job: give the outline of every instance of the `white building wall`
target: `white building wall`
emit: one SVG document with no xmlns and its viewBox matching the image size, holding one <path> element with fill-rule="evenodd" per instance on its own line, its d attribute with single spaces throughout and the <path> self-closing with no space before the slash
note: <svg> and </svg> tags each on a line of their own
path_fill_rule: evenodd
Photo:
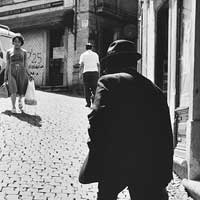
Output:
<svg viewBox="0 0 200 200">
<path fill-rule="evenodd" d="M 142 48 L 141 46 L 142 50 L 142 73 L 145 77 L 147 74 L 147 59 L 148 55 L 147 54 L 148 34 L 147 35 L 148 25 L 147 21 L 148 17 L 148 4 L 145 0 L 144 2 L 142 10 L 143 8 L 143 14 L 142 31 L 143 29 L 142 33 L 141 38 L 142 36 Z"/>
<path fill-rule="evenodd" d="M 73 72 L 74 56 L 74 35 L 71 33 L 70 32 L 68 36 L 68 40 L 67 55 L 68 53 L 67 58 L 67 82 L 68 86 L 72 86 L 73 76 Z"/>
<path fill-rule="evenodd" d="M 182 32 L 183 37 L 181 42 L 182 42 L 181 56 L 180 58 L 181 62 L 180 73 L 180 107 L 184 107 L 189 106 L 189 101 L 190 83 L 190 79 L 191 75 L 190 70 L 193 63 L 191 63 L 192 49 L 194 46 L 192 45 L 192 41 L 194 38 L 192 34 L 191 35 L 192 27 L 192 21 L 193 21 L 192 17 L 192 13 L 191 2 L 189 5 L 188 1 L 186 1 L 184 0 L 183 6 L 182 25 Z"/>
<path fill-rule="evenodd" d="M 155 14 L 154 5 L 154 1 L 150 1 L 149 3 L 148 14 L 148 32 L 147 51 L 148 56 L 147 57 L 147 76 L 150 80 L 154 82 L 154 78 L 155 64 Z"/>
<path fill-rule="evenodd" d="M 72 7 L 74 3 L 74 0 L 64 0 L 64 7 Z"/>
<path fill-rule="evenodd" d="M 175 111 L 174 113 L 175 108 L 175 104 L 176 88 L 176 64 L 177 46 L 177 4 L 177 0 L 170 0 L 169 3 L 169 37 L 170 39 L 168 43 L 169 47 L 168 50 L 169 54 L 168 59 L 169 59 L 168 64 L 168 102 L 169 104 L 171 117 L 172 121 L 174 120 L 175 116 Z"/>
<path fill-rule="evenodd" d="M 143 5 L 143 33 L 142 38 L 143 36 L 142 56 L 142 74 L 147 77 L 152 81 L 154 82 L 154 78 L 155 62 L 155 16 L 154 1 L 150 0 L 152 1 L 145 1 Z"/>
</svg>

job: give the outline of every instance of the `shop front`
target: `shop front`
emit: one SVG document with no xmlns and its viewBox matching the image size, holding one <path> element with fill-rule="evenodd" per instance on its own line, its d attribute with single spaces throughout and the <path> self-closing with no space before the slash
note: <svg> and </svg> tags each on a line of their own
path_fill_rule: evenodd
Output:
<svg viewBox="0 0 200 200">
<path fill-rule="evenodd" d="M 17 8 L 11 11 L 0 12 L 0 16 L 2 16 L 0 23 L 5 25 L 15 32 L 20 32 L 24 36 L 25 42 L 23 48 L 27 50 L 28 66 L 34 78 L 36 86 L 66 86 L 70 85 L 69 80 L 71 79 L 67 76 L 73 76 L 67 73 L 70 68 L 67 57 L 69 53 L 68 43 L 68 39 L 72 29 L 73 25 L 73 18 L 74 12 L 71 7 L 67 8 L 59 7 L 63 5 L 63 1 L 58 1 L 56 2 L 42 4 L 35 6 L 28 6 L 28 5 L 24 8 Z M 13 17 L 16 15 L 17 13 L 17 17 Z"/>
<path fill-rule="evenodd" d="M 159 0 L 155 1 L 151 0 L 140 1 L 140 3 L 142 16 L 140 17 L 142 20 L 140 24 L 142 31 L 140 41 L 143 58 L 142 59 L 142 73 L 158 85 L 166 95 L 169 105 L 174 136 L 174 170 L 180 177 L 195 180 L 200 180 L 200 122 L 200 92 L 200 70 L 199 66 L 200 62 L 200 48 L 199 44 L 200 38 L 200 31 L 199 27 L 200 21 L 199 15 L 200 7 L 200 2 L 195 0 L 194 1 L 180 0 Z"/>
</svg>

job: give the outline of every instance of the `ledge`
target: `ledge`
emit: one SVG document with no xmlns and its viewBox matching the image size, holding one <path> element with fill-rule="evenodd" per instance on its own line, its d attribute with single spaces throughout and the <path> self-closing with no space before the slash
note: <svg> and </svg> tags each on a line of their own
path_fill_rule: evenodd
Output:
<svg viewBox="0 0 200 200">
<path fill-rule="evenodd" d="M 173 163 L 173 167 L 174 171 L 181 179 L 186 178 L 187 178 L 187 161 L 185 159 L 175 156 L 174 155 Z"/>
<path fill-rule="evenodd" d="M 185 179 L 183 179 L 182 184 L 186 189 L 189 194 L 195 199 L 193 200 L 200 200 L 200 181 L 196 181 Z"/>
<path fill-rule="evenodd" d="M 46 11 L 45 13 L 35 14 L 31 14 L 28 16 L 22 16 L 10 19 L 4 19 L 0 20 L 0 23 L 6 25 L 12 30 L 16 31 L 23 29 L 42 28 L 42 27 L 46 28 L 48 27 L 63 26 L 67 26 L 71 28 L 73 25 L 73 20 L 74 12 L 72 8 L 68 8 L 70 9 L 65 9 L 52 11 L 50 12 Z"/>
</svg>

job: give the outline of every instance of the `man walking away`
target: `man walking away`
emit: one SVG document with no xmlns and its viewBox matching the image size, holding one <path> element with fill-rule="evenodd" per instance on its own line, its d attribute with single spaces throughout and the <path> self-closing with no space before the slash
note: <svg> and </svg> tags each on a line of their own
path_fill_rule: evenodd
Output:
<svg viewBox="0 0 200 200">
<path fill-rule="evenodd" d="M 92 45 L 91 43 L 87 43 L 86 46 L 86 50 L 85 52 L 81 54 L 79 63 L 80 65 L 80 72 L 83 76 L 84 90 L 86 102 L 86 107 L 90 107 L 94 97 L 97 85 L 97 83 L 99 76 L 100 66 L 99 62 L 99 58 L 98 54 L 93 51 L 92 50 Z"/>
<path fill-rule="evenodd" d="M 117 40 L 110 45 L 107 52 L 107 56 L 103 60 L 102 65 L 105 69 L 106 74 L 99 79 L 94 101 L 92 108 L 92 112 L 88 115 L 90 126 L 89 131 L 90 141 L 88 144 L 92 157 L 88 162 L 88 166 L 95 166 L 89 171 L 94 174 L 90 176 L 97 178 L 90 181 L 98 182 L 98 200 L 116 200 L 118 195 L 127 186 L 132 200 L 168 200 L 168 195 L 165 188 L 172 178 L 173 152 L 173 147 L 172 132 L 169 111 L 166 99 L 161 90 L 149 80 L 137 72 L 137 62 L 142 56 L 137 52 L 135 43 L 127 40 Z"/>
</svg>

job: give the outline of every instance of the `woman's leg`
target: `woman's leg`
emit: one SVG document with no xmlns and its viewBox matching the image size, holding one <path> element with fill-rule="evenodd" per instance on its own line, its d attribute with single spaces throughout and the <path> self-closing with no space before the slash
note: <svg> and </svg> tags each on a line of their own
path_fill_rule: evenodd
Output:
<svg viewBox="0 0 200 200">
<path fill-rule="evenodd" d="M 20 110 L 23 111 L 22 97 L 24 97 L 20 95 L 19 97 L 18 104 Z"/>
<path fill-rule="evenodd" d="M 16 105 L 15 107 L 16 103 L 16 93 L 15 93 L 11 94 L 11 96 L 12 110 L 14 112 L 16 112 Z"/>
</svg>

